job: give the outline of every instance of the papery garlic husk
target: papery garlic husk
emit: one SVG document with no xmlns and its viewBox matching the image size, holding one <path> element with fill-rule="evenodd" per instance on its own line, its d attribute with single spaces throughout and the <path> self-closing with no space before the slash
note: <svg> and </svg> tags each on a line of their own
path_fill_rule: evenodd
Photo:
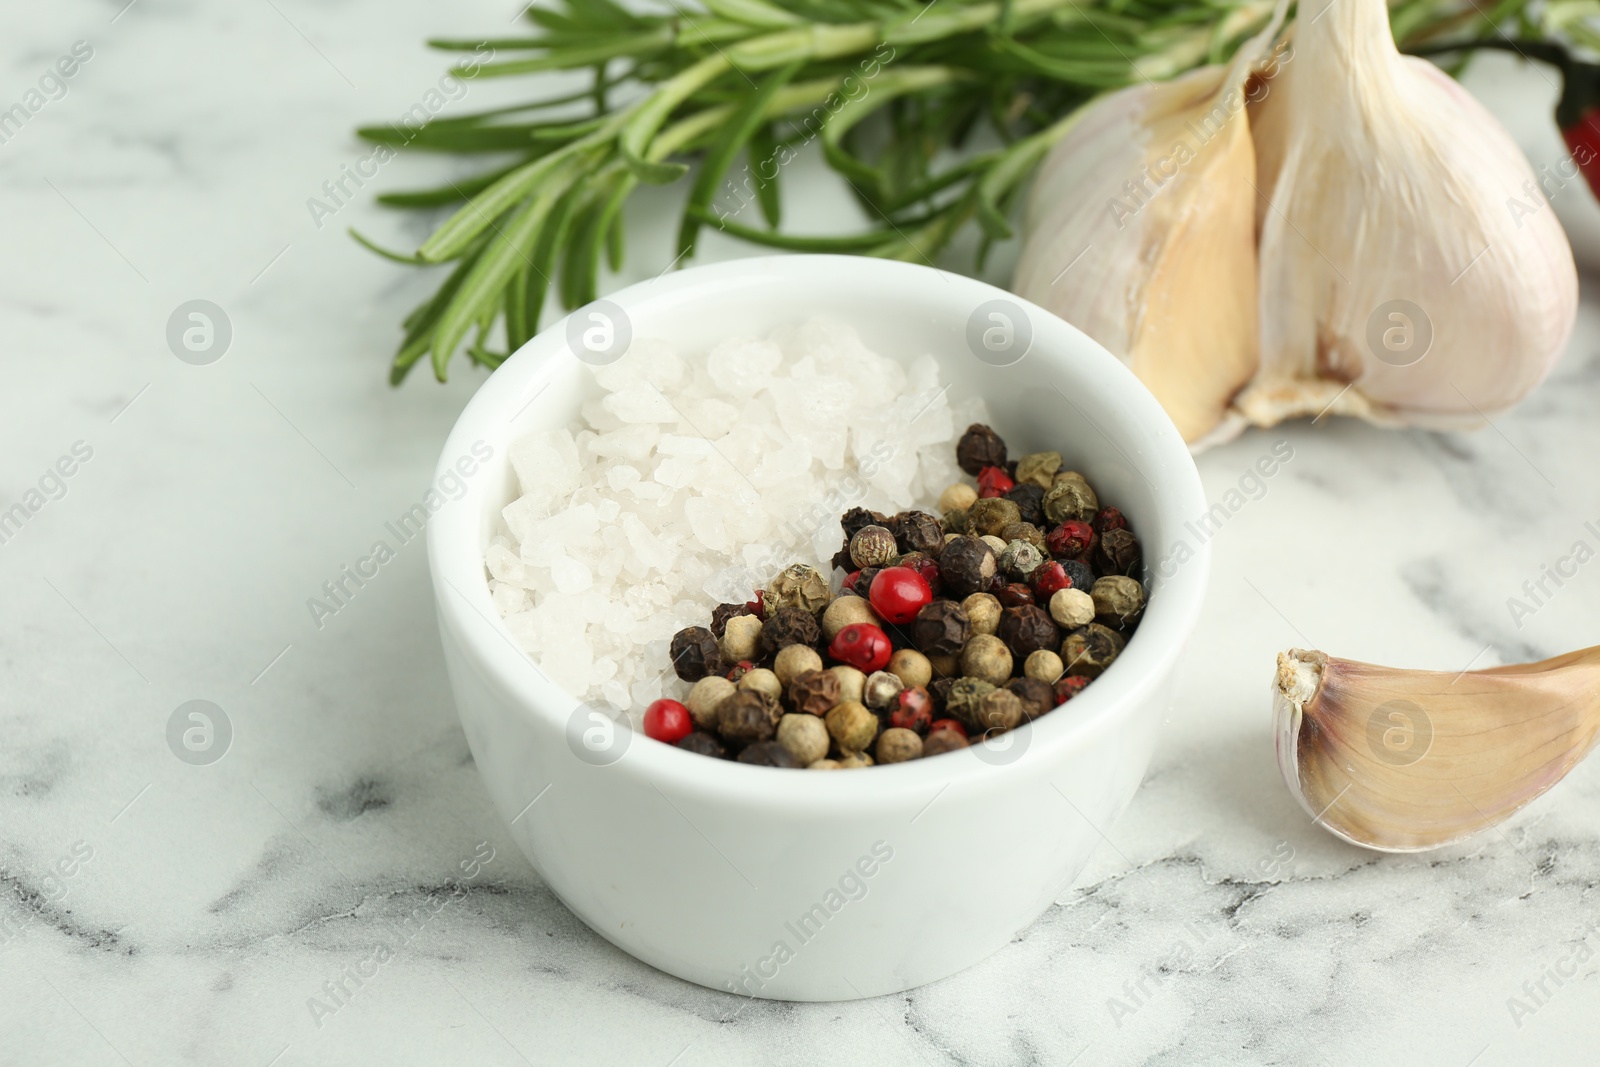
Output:
<svg viewBox="0 0 1600 1067">
<path fill-rule="evenodd" d="M 1533 663 L 1460 673 L 1404 670 L 1339 659 L 1317 651 L 1295 649 L 1279 655 L 1274 690 L 1274 727 L 1280 771 L 1302 806 L 1323 828 L 1351 843 L 1391 853 L 1426 850 L 1457 841 L 1499 823 L 1555 785 L 1589 753 L 1600 730 L 1600 646 Z"/>
<path fill-rule="evenodd" d="M 1029 196 L 1024 244 L 1012 283 L 1013 291 L 1069 321 L 1123 360 L 1156 396 L 1188 442 L 1211 433 L 1257 367 L 1257 273 L 1254 235 L 1256 166 L 1246 110 L 1249 67 L 1276 32 L 1277 18 L 1268 30 L 1242 48 L 1231 65 L 1203 67 L 1166 82 L 1128 87 L 1095 102 L 1042 163 Z"/>
<path fill-rule="evenodd" d="M 1383 0 L 1304 0 L 1297 11 L 1293 56 L 1250 109 L 1258 167 L 1261 371 L 1235 405 L 1246 420 L 1259 426 L 1325 411 L 1445 430 L 1478 425 L 1522 399 L 1549 372 L 1571 333 L 1577 306 L 1577 277 L 1569 245 L 1521 150 L 1495 119 L 1450 77 L 1425 60 L 1398 53 Z"/>
</svg>

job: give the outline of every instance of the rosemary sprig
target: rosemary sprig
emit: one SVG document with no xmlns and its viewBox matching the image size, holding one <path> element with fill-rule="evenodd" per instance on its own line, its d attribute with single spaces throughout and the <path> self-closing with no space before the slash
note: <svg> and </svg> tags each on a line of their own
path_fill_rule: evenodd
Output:
<svg viewBox="0 0 1600 1067">
<path fill-rule="evenodd" d="M 494 55 L 456 68 L 457 77 L 493 78 L 587 70 L 587 90 L 542 95 L 527 104 L 432 120 L 421 127 L 364 126 L 358 136 L 395 149 L 503 157 L 480 175 L 437 188 L 382 194 L 379 202 L 406 209 L 456 208 L 411 257 L 387 252 L 356 234 L 372 250 L 412 265 L 455 264 L 435 295 L 408 315 L 390 378 L 396 384 L 426 355 L 440 381 L 458 350 L 491 369 L 534 334 L 550 294 L 571 309 L 596 298 L 602 262 L 618 271 L 624 255 L 623 207 L 640 183 L 675 183 L 698 163 L 678 232 L 678 262 L 690 257 L 707 226 L 758 245 L 801 251 L 836 251 L 931 262 L 970 221 L 982 229 L 979 256 L 1013 234 L 1009 217 L 1027 177 L 1090 99 L 1103 92 L 1223 60 L 1268 20 L 1274 0 L 703 0 L 704 11 L 643 15 L 610 0 L 553 0 L 555 7 L 528 8 L 529 36 L 429 42 L 438 49 Z M 781 231 L 779 182 L 784 163 L 813 142 L 873 221 L 863 232 L 831 237 Z M 1392 9 L 1397 31 L 1409 41 L 1477 39 L 1525 15 L 1529 0 L 1502 0 L 1488 16 L 1471 0 L 1399 0 Z M 755 203 L 766 229 L 733 218 L 745 203 Z"/>
</svg>

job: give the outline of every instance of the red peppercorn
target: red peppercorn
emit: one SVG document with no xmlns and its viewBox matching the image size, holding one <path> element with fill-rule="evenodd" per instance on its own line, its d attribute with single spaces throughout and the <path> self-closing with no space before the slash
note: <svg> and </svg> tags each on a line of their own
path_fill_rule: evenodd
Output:
<svg viewBox="0 0 1600 1067">
<path fill-rule="evenodd" d="M 1060 678 L 1054 685 L 1054 694 L 1057 705 L 1063 704 L 1082 692 L 1092 679 L 1079 675 L 1070 675 Z"/>
<path fill-rule="evenodd" d="M 834 659 L 869 674 L 886 667 L 894 648 L 889 638 L 878 626 L 868 623 L 854 623 L 841 629 L 829 645 L 829 653 Z"/>
<path fill-rule="evenodd" d="M 1062 523 L 1049 533 L 1046 538 L 1046 545 L 1053 556 L 1060 558 L 1080 558 L 1092 550 L 1097 539 L 1096 531 L 1089 523 L 1073 520 L 1069 520 Z"/>
<path fill-rule="evenodd" d="M 728 680 L 737 683 L 745 674 L 754 669 L 755 665 L 751 660 L 740 660 L 733 667 L 729 669 L 725 676 Z"/>
<path fill-rule="evenodd" d="M 855 591 L 861 572 L 857 569 L 847 574 L 842 583 L 842 588 L 848 590 Z"/>
<path fill-rule="evenodd" d="M 881 569 L 873 579 L 869 593 L 869 600 L 873 608 L 887 621 L 897 624 L 906 624 L 914 621 L 919 611 L 933 600 L 931 587 L 925 578 L 911 567 L 894 566 Z"/>
<path fill-rule="evenodd" d="M 643 718 L 644 731 L 648 737 L 674 745 L 694 731 L 693 720 L 686 706 L 679 701 L 663 698 L 649 704 Z"/>
<path fill-rule="evenodd" d="M 947 718 L 933 721 L 929 727 L 929 734 L 944 730 L 952 730 L 964 738 L 968 735 L 965 726 L 958 720 L 951 718 Z"/>
<path fill-rule="evenodd" d="M 1102 535 L 1111 530 L 1128 529 L 1128 521 L 1118 508 L 1108 506 L 1099 510 L 1092 521 L 1093 530 Z"/>
<path fill-rule="evenodd" d="M 1031 577 L 1036 603 L 1047 603 L 1054 593 L 1063 589 L 1074 588 L 1074 582 L 1060 562 L 1052 561 L 1038 567 Z"/>
<path fill-rule="evenodd" d="M 1002 497 L 1016 486 L 1014 480 L 1004 468 L 991 466 L 983 468 L 977 476 L 979 498 Z"/>
<path fill-rule="evenodd" d="M 760 617 L 764 616 L 764 591 L 758 590 L 753 600 L 746 603 L 745 606 L 747 613 Z"/>
<path fill-rule="evenodd" d="M 1032 590 L 1025 583 L 1016 582 L 1004 584 L 995 594 L 1004 607 L 1015 607 L 1034 604 L 1035 600 Z"/>
<path fill-rule="evenodd" d="M 890 726 L 914 730 L 920 734 L 926 734 L 930 726 L 933 706 L 931 697 L 925 688 L 919 686 L 904 689 L 897 694 L 892 703 L 889 718 Z"/>
</svg>

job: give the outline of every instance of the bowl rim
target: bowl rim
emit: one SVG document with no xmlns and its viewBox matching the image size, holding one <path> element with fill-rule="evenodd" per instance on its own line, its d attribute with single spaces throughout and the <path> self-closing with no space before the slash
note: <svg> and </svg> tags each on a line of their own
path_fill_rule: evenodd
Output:
<svg viewBox="0 0 1600 1067">
<path fill-rule="evenodd" d="M 1041 766 L 1134 713 L 1169 674 L 1199 618 L 1211 563 L 1208 541 L 1170 575 L 1162 575 L 1137 633 L 1111 668 L 1071 702 L 1069 714 L 1057 710 L 1012 732 L 1025 738 L 1027 749 L 1011 763 L 989 763 L 966 749 L 937 758 L 873 767 L 868 774 L 827 775 L 820 786 L 815 776 L 708 758 L 636 735 L 618 761 L 597 769 L 644 777 L 652 783 L 713 800 L 775 808 L 829 809 L 896 797 L 928 802 L 929 787 L 993 788 L 1029 777 L 1022 765 Z M 1026 309 L 1034 329 L 1029 358 L 1058 359 L 1047 352 L 1069 353 L 1138 416 L 1119 420 L 1109 413 L 1095 424 L 1154 490 L 1156 508 L 1173 513 L 1174 528 L 1206 511 L 1205 493 L 1188 447 L 1157 400 L 1123 363 L 1082 332 L 1040 306 L 978 279 L 912 263 L 845 255 L 802 254 L 750 257 L 691 267 L 626 287 L 603 298 L 626 308 L 683 299 L 689 290 L 721 287 L 756 275 L 783 283 L 849 277 L 855 285 L 889 284 L 901 290 L 939 276 L 969 291 L 974 306 L 991 298 L 1011 301 Z M 543 720 L 554 736 L 583 701 L 553 684 L 518 646 L 490 598 L 480 542 L 480 521 L 491 479 L 469 477 L 465 493 L 438 511 L 427 523 L 427 554 L 440 624 L 457 634 L 460 651 L 504 693 L 514 695 L 520 714 Z M 569 353 L 564 339 L 570 314 L 551 323 L 496 369 L 469 400 L 446 439 L 435 474 L 436 483 L 475 442 L 493 435 L 533 403 Z M 1128 451 L 1116 438 L 1138 425 L 1145 447 Z M 939 288 L 940 299 L 947 302 L 951 291 Z"/>
</svg>

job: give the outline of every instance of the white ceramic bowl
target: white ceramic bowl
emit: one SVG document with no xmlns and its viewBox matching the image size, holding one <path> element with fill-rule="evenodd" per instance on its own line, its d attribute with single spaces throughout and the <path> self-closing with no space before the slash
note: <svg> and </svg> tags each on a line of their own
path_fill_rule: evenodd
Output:
<svg viewBox="0 0 1600 1067">
<path fill-rule="evenodd" d="M 460 499 L 435 514 L 428 527 L 429 558 L 446 661 L 460 716 L 479 770 L 518 845 L 550 888 L 596 932 L 643 962 L 704 986 L 775 999 L 841 1000 L 896 992 L 953 974 L 995 952 L 1032 923 L 1068 887 L 1131 797 L 1146 769 L 1170 695 L 1173 668 L 1200 609 L 1209 558 L 1184 525 L 1205 513 L 1204 495 L 1188 451 L 1164 412 L 1130 372 L 1096 343 L 1048 312 L 984 283 L 918 266 L 859 257 L 783 256 L 701 266 L 627 288 L 609 298 L 630 317 L 634 335 L 667 338 L 682 350 L 705 350 L 736 332 L 751 335 L 822 312 L 852 324 L 872 349 L 901 360 L 932 352 L 957 396 L 981 393 L 1013 454 L 1056 448 L 1131 520 L 1152 571 L 1178 544 L 1189 544 L 1194 558 L 1161 567 L 1145 619 L 1124 653 L 1103 676 L 1069 704 L 983 748 L 855 772 L 806 773 L 715 761 L 633 734 L 616 762 L 601 766 L 579 758 L 570 742 L 589 724 L 576 698 L 551 684 L 514 645 L 487 595 L 483 554 L 501 509 L 516 494 L 507 445 L 530 431 L 574 425 L 580 404 L 599 391 L 569 346 L 565 319 L 540 333 L 494 373 L 467 406 L 445 445 L 441 477 L 481 441 L 494 451 Z M 1027 354 L 1007 367 L 979 361 L 967 343 L 969 319 L 989 301 L 999 301 L 1033 337 Z"/>
</svg>

